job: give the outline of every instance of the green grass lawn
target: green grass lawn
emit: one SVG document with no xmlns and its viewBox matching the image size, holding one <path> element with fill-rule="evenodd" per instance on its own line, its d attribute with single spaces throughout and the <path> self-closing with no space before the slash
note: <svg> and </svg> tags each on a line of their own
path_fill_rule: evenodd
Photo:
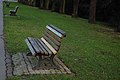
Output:
<svg viewBox="0 0 120 80">
<path fill-rule="evenodd" d="M 18 52 L 27 52 L 28 50 L 27 45 L 26 45 L 24 40 L 29 36 L 39 38 L 42 36 L 45 30 L 45 26 L 48 24 L 52 24 L 62 29 L 67 33 L 67 37 L 63 40 L 60 51 L 59 50 L 58 56 L 60 56 L 64 62 L 71 70 L 75 75 L 39 75 L 19 76 L 12 77 L 7 80 L 20 80 L 25 77 L 25 80 L 119 80 L 120 78 L 120 34 L 118 33 L 114 33 L 112 29 L 106 27 L 106 26 L 95 24 L 89 24 L 87 20 L 85 19 L 77 18 L 73 18 L 70 16 L 63 14 L 61 14 L 45 10 L 41 10 L 37 8 L 24 5 L 16 3 L 11 3 L 10 8 L 4 7 L 4 14 L 9 14 L 9 10 L 14 8 L 17 4 L 20 7 L 17 14 L 18 16 L 16 17 L 4 16 L 4 32 L 6 47 L 9 53 L 11 54 L 15 54 Z"/>
</svg>

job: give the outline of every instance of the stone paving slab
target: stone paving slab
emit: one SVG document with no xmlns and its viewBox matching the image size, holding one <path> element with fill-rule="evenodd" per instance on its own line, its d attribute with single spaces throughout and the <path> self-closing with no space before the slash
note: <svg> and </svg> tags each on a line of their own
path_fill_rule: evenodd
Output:
<svg viewBox="0 0 120 80">
<path fill-rule="evenodd" d="M 5 55 L 5 59 L 6 71 L 6 77 L 14 76 L 13 75 L 13 67 L 12 60 L 12 56 L 7 53 Z M 6 52 L 7 52 L 7 51 L 6 50 Z"/>
<path fill-rule="evenodd" d="M 33 69 L 33 65 L 34 67 L 36 63 L 37 65 L 36 61 L 37 63 L 37 58 L 33 56 L 26 56 L 26 53 L 20 53 L 13 55 L 12 58 L 14 66 L 13 73 L 13 75 L 21 75 L 36 74 L 71 74 L 72 73 L 68 68 L 67 66 L 66 68 L 66 66 L 56 55 L 54 59 L 55 64 L 60 68 L 54 68 L 50 67 L 51 65 L 49 62 L 45 61 L 44 64 L 46 65 L 41 66 L 40 69 L 34 70 Z"/>
</svg>

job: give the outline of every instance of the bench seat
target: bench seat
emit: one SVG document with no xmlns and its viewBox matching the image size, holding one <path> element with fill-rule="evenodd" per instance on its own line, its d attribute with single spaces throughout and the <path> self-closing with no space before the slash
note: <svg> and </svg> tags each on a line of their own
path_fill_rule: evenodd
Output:
<svg viewBox="0 0 120 80">
<path fill-rule="evenodd" d="M 52 55 L 52 52 L 47 46 L 41 39 L 37 39 L 29 37 L 25 40 L 27 44 L 28 45 L 30 46 L 28 46 L 33 55 L 35 56 L 37 52 L 37 55 L 40 55 L 38 54 L 43 55 Z M 30 43 L 31 43 L 31 44 L 30 45 Z"/>
</svg>

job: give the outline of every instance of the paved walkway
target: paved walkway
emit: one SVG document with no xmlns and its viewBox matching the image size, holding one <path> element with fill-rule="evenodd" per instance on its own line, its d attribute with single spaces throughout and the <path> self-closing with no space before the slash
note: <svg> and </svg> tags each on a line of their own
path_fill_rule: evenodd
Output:
<svg viewBox="0 0 120 80">
<path fill-rule="evenodd" d="M 2 37 L 3 37 L 3 14 L 2 10 L 3 10 L 2 4 L 2 0 L 0 0 L 0 80 L 5 80 L 6 78 L 6 72 L 5 59 L 5 54 L 4 45 L 4 41 Z"/>
</svg>

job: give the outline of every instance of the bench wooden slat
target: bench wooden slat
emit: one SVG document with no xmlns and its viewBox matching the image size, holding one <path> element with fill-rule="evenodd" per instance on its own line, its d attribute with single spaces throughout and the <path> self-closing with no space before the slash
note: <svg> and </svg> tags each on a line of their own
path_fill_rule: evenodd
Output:
<svg viewBox="0 0 120 80">
<path fill-rule="evenodd" d="M 43 51 L 43 55 L 44 54 L 48 55 L 48 52 L 47 51 L 39 41 L 37 38 L 36 41 Z"/>
<path fill-rule="evenodd" d="M 43 53 L 44 53 L 44 52 L 40 46 L 38 44 L 35 39 L 34 37 L 33 40 L 36 45 L 40 51 L 38 52 Z"/>
<path fill-rule="evenodd" d="M 46 36 L 43 36 L 46 41 L 56 50 L 60 49 L 59 48 L 59 46 L 58 46 L 53 42 Z"/>
<path fill-rule="evenodd" d="M 28 39 L 34 48 L 36 52 L 36 53 L 40 53 L 41 49 L 40 51 L 40 48 L 31 37 L 28 37 Z"/>
<path fill-rule="evenodd" d="M 58 36 L 62 38 L 63 36 L 63 35 L 54 29 L 49 26 L 46 26 L 47 30 L 48 29 Z"/>
<path fill-rule="evenodd" d="M 54 39 L 54 37 L 53 37 L 49 34 L 46 32 L 45 35 L 46 36 L 58 46 L 60 46 L 61 42 L 57 41 L 59 40 Z"/>
<path fill-rule="evenodd" d="M 33 56 L 34 55 L 35 57 L 36 53 L 33 48 L 29 41 L 28 40 L 27 38 L 25 41 L 27 44 Z"/>
<path fill-rule="evenodd" d="M 19 7 L 17 6 L 16 6 L 15 10 L 17 13 L 17 11 Z"/>
<path fill-rule="evenodd" d="M 47 25 L 59 32 L 65 37 L 66 35 L 66 33 L 62 30 L 50 24 L 51 25 Z"/>
<path fill-rule="evenodd" d="M 45 53 L 43 49 L 45 48 L 42 48 L 42 46 L 40 46 L 40 45 L 37 40 L 38 39 L 34 39 L 34 40 L 40 49 L 42 55 L 43 54 Z"/>
<path fill-rule="evenodd" d="M 48 53 L 47 54 L 47 55 L 51 55 L 52 54 L 52 50 L 51 52 L 46 45 L 39 39 L 38 38 L 39 41 Z"/>
<path fill-rule="evenodd" d="M 47 46 L 55 55 L 57 52 L 46 40 L 42 37 L 41 39 Z"/>
<path fill-rule="evenodd" d="M 61 38 L 48 29 L 46 29 L 46 32 L 52 36 L 53 38 L 60 42 L 62 41 L 62 38 Z"/>
</svg>

